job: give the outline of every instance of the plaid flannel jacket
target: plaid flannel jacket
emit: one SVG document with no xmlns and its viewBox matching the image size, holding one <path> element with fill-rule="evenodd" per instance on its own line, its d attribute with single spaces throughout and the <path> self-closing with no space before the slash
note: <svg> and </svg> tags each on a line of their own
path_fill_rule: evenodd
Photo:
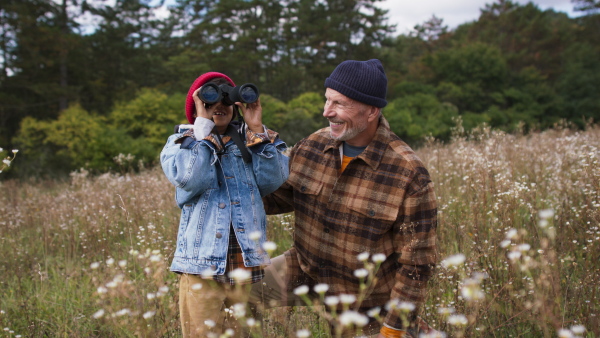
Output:
<svg viewBox="0 0 600 338">
<path fill-rule="evenodd" d="M 424 300 L 426 288 L 437 259 L 437 206 L 434 187 L 427 170 L 411 148 L 390 130 L 387 120 L 381 115 L 376 135 L 364 151 L 350 162 L 342 175 L 338 174 L 341 164 L 339 147 L 341 143 L 332 139 L 328 128 L 321 129 L 296 144 L 290 155 L 290 176 L 281 188 L 264 199 L 267 213 L 272 214 L 295 211 L 294 247 L 285 254 L 288 259 L 288 286 L 290 290 L 302 284 L 325 283 L 329 285 L 328 295 L 359 294 L 360 279 L 354 276 L 354 271 L 365 266 L 356 257 L 363 252 L 374 254 L 383 253 L 387 258 L 376 273 L 377 282 L 357 309 L 363 313 L 374 307 L 381 307 L 381 313 L 385 323 L 394 328 L 404 328 L 402 320 L 396 313 L 386 311 L 385 306 L 389 300 L 409 301 L 417 306 L 412 318 Z M 362 331 L 366 334 L 378 333 L 380 324 L 371 318 L 371 323 Z"/>
</svg>

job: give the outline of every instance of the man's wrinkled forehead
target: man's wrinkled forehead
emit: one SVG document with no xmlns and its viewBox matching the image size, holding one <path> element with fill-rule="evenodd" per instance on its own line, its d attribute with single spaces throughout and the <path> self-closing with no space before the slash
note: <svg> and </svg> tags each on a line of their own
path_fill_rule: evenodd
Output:
<svg viewBox="0 0 600 338">
<path fill-rule="evenodd" d="M 363 103 L 353 99 L 335 90 L 330 88 L 326 88 L 325 94 L 325 98 L 328 100 L 333 100 L 337 101 L 341 103 L 345 103 L 349 106 L 351 107 L 360 105 L 361 106 L 365 106 L 367 105 Z"/>
</svg>

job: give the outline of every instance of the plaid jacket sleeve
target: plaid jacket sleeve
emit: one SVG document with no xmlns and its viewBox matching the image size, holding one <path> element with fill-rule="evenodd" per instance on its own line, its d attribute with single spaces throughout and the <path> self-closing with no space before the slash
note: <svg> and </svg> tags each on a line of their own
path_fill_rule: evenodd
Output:
<svg viewBox="0 0 600 338">
<path fill-rule="evenodd" d="M 395 250 L 401 268 L 396 271 L 395 282 L 390 295 L 390 300 L 409 301 L 418 307 L 409 318 L 404 318 L 412 322 L 416 314 L 424 301 L 428 282 L 432 275 L 437 258 L 437 237 L 436 233 L 437 221 L 437 203 L 433 185 L 428 176 L 422 174 L 417 176 L 409 186 L 405 199 L 399 211 L 399 215 L 394 228 L 394 236 Z M 392 310 L 385 316 L 384 323 L 395 328 L 404 328 L 403 321 L 398 312 Z"/>
<path fill-rule="evenodd" d="M 271 215 L 291 212 L 294 211 L 293 187 L 286 181 L 274 192 L 262 198 L 265 209 L 266 215 Z M 293 147 L 290 152 L 289 158 L 290 168 L 293 164 L 293 160 L 296 147 Z"/>
</svg>

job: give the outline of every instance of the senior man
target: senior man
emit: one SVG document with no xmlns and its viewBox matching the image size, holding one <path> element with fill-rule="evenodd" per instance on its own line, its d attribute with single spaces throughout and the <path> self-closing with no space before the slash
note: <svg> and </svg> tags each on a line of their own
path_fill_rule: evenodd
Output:
<svg viewBox="0 0 600 338">
<path fill-rule="evenodd" d="M 387 79 L 381 61 L 373 59 L 366 61 L 347 60 L 338 65 L 325 82 L 325 103 L 323 116 L 329 120 L 329 127 L 317 131 L 295 144 L 290 155 L 290 177 L 277 191 L 264 198 L 267 214 L 276 214 L 295 211 L 294 243 L 292 248 L 272 260 L 272 265 L 266 268 L 264 282 L 253 285 L 252 296 L 265 307 L 306 305 L 305 296 L 317 300 L 323 291 L 330 305 L 340 301 L 335 307 L 336 316 L 323 315 L 330 321 L 335 336 L 410 337 L 424 324 L 417 315 L 425 297 L 426 289 L 437 259 L 437 207 L 433 184 L 427 169 L 411 148 L 392 132 L 381 110 L 386 106 Z M 348 309 L 360 313 L 356 320 L 339 320 L 342 313 Z"/>
</svg>

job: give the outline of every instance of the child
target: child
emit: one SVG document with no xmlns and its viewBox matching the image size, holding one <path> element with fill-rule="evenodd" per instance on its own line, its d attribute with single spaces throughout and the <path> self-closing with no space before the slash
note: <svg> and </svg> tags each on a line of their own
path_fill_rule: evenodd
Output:
<svg viewBox="0 0 600 338">
<path fill-rule="evenodd" d="M 288 158 L 283 153 L 287 146 L 275 133 L 262 125 L 262 109 L 259 99 L 252 103 L 231 102 L 226 98 L 210 105 L 201 100 L 199 91 L 204 84 L 213 83 L 213 88 L 223 85 L 235 86 L 234 82 L 224 74 L 210 71 L 198 77 L 189 90 L 186 101 L 186 117 L 193 126 L 185 132 L 177 132 L 169 138 L 160 156 L 162 168 L 169 181 L 176 187 L 176 203 L 182 210 L 177 238 L 177 245 L 170 270 L 180 274 L 179 305 L 183 337 L 205 337 L 210 330 L 220 332 L 225 318 L 224 304 L 243 302 L 247 299 L 247 290 L 243 287 L 231 287 L 235 284 L 247 285 L 261 280 L 264 275 L 263 266 L 270 264 L 269 257 L 261 246 L 266 240 L 266 216 L 261 198 L 276 190 L 288 177 Z M 235 120 L 239 115 L 238 109 L 243 113 L 243 122 Z M 205 322 L 216 325 L 212 330 Z M 235 275 L 229 274 L 236 269 Z"/>
</svg>

